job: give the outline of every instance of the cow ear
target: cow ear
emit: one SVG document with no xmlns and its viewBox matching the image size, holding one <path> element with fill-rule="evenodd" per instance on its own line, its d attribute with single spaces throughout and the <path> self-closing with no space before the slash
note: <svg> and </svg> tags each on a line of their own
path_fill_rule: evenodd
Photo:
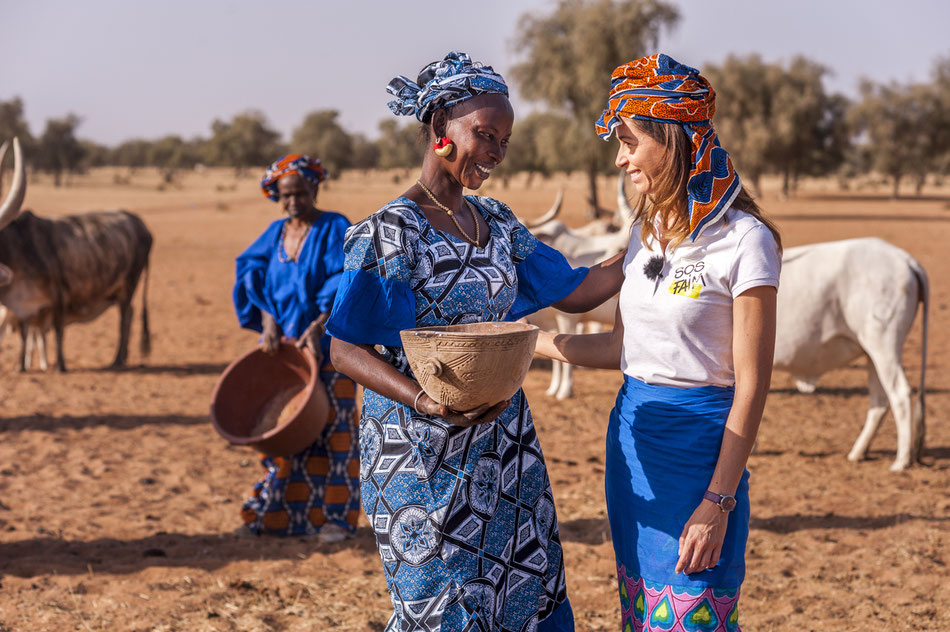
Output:
<svg viewBox="0 0 950 632">
<path fill-rule="evenodd" d="M 0 288 L 9 284 L 13 281 L 13 271 L 8 267 L 0 263 Z"/>
</svg>

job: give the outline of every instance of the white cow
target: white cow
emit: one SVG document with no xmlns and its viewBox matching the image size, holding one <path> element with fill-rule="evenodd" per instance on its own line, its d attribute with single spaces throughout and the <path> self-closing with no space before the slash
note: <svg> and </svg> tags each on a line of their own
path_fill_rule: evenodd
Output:
<svg viewBox="0 0 950 632">
<path fill-rule="evenodd" d="M 625 223 L 623 209 L 619 209 L 611 218 L 598 218 L 580 227 L 574 228 L 569 228 L 557 218 L 561 210 L 563 198 L 563 190 L 559 190 L 554 205 L 541 217 L 531 220 L 522 222 L 534 235 L 545 235 L 549 237 L 567 231 L 578 236 L 587 236 L 600 235 L 617 232 Z"/>
<path fill-rule="evenodd" d="M 51 327 L 50 318 L 38 319 L 34 322 L 26 323 L 19 321 L 13 313 L 4 306 L 0 304 L 0 343 L 6 333 L 21 333 L 21 354 L 20 365 L 23 371 L 30 371 L 33 367 L 33 359 L 38 354 L 40 369 L 45 372 L 49 368 L 47 355 L 46 340 L 46 333 Z"/>
<path fill-rule="evenodd" d="M 877 238 L 862 238 L 789 248 L 784 253 L 777 309 L 777 329 L 774 368 L 791 373 L 800 392 L 812 392 L 819 377 L 828 371 L 845 367 L 862 356 L 868 357 L 869 408 L 864 427 L 848 455 L 849 460 L 856 461 L 865 458 L 870 443 L 888 409 L 893 409 L 897 432 L 897 454 L 891 470 L 905 469 L 919 459 L 925 437 L 925 374 L 928 326 L 929 280 L 923 267 L 905 251 Z M 912 402 L 912 391 L 901 365 L 902 347 L 916 315 L 918 303 L 923 303 L 922 361 L 920 386 L 916 402 Z M 552 371 L 552 388 L 547 392 L 561 399 L 572 396 L 572 372 L 555 365 Z M 533 317 L 543 325 L 550 324 L 550 315 L 541 312 Z M 573 331 L 558 321 L 558 331 Z M 613 298 L 608 309 L 615 309 L 617 301 Z"/>
<path fill-rule="evenodd" d="M 579 229 L 571 229 L 555 218 L 562 198 L 561 192 L 551 211 L 545 215 L 546 221 L 536 223 L 528 228 L 539 240 L 561 252 L 573 267 L 594 265 L 615 255 L 627 247 L 634 214 L 625 196 L 624 185 L 626 174 L 621 171 L 618 181 L 617 197 L 618 201 L 617 215 L 621 224 L 620 229 L 614 232 L 598 232 L 607 220 L 597 220 Z M 616 296 L 591 311 L 577 314 L 566 313 L 552 308 L 548 308 L 528 317 L 527 321 L 544 329 L 555 330 L 561 333 L 576 333 L 584 323 L 599 326 L 603 324 L 613 326 L 617 305 Z M 552 360 L 552 377 L 547 394 L 563 400 L 572 396 L 573 380 L 573 365 Z M 598 230 L 585 230 L 592 224 L 598 225 Z"/>
<path fill-rule="evenodd" d="M 893 410 L 897 431 L 897 454 L 891 470 L 902 470 L 919 459 L 925 436 L 924 407 L 929 291 L 928 277 L 921 265 L 904 250 L 877 238 L 861 238 L 796 247 L 785 250 L 778 301 L 778 318 L 774 368 L 792 373 L 802 391 L 811 392 L 819 376 L 828 371 L 846 366 L 863 355 L 868 358 L 869 409 L 864 427 L 848 455 L 850 461 L 865 458 L 870 443 L 889 407 Z M 902 348 L 921 301 L 923 305 L 922 359 L 920 387 L 916 403 L 912 405 L 912 391 L 901 365 Z"/>
</svg>

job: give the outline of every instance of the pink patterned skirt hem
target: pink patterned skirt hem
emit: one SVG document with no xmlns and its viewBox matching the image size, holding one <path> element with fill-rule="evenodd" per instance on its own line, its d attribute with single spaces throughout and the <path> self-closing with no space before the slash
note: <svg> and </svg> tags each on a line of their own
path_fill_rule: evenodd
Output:
<svg viewBox="0 0 950 632">
<path fill-rule="evenodd" d="M 622 618 L 622 632 L 741 632 L 738 623 L 738 611 L 739 587 L 729 589 L 679 586 L 673 586 L 651 582 L 640 577 L 627 575 L 624 565 L 618 565 L 618 573 Z"/>
</svg>

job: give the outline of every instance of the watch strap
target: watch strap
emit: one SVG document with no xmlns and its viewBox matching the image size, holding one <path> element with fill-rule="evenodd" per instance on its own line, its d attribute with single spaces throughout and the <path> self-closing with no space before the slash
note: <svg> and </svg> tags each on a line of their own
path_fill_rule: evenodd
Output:
<svg viewBox="0 0 950 632">
<path fill-rule="evenodd" d="M 735 500 L 733 496 L 718 494 L 708 490 L 704 492 L 703 498 L 712 502 L 718 506 L 721 511 L 731 511 L 734 507 Z M 726 509 L 723 502 L 727 498 L 732 499 L 734 505 Z"/>
</svg>

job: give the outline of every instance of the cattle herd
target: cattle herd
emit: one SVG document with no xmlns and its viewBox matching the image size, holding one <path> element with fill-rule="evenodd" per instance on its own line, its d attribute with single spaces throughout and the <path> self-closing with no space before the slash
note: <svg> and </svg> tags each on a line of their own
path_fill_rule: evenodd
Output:
<svg viewBox="0 0 950 632">
<path fill-rule="evenodd" d="M 921 455 L 925 436 L 924 379 L 926 362 L 929 291 L 928 276 L 920 264 L 905 251 L 879 239 L 867 238 L 815 244 L 787 249 L 783 255 L 774 368 L 791 373 L 800 391 L 811 392 L 821 374 L 846 366 L 862 356 L 868 359 L 869 407 L 864 426 L 847 458 L 861 460 L 888 409 L 892 410 L 897 428 L 897 452 L 892 471 L 910 467 Z M 12 186 L 0 206 L 0 334 L 18 332 L 21 339 L 20 370 L 29 370 L 38 354 L 40 368 L 47 370 L 46 333 L 52 329 L 56 342 L 56 369 L 66 371 L 63 345 L 65 325 L 95 319 L 113 304 L 119 307 L 119 342 L 112 368 L 122 368 L 126 364 L 133 312 L 132 298 L 142 278 L 141 347 L 144 356 L 149 350 L 147 291 L 152 236 L 140 217 L 123 210 L 93 212 L 49 220 L 22 209 L 27 187 L 24 158 L 18 141 L 13 139 L 14 168 Z M 618 253 L 626 246 L 634 219 L 620 177 L 617 190 L 618 212 L 612 220 L 598 219 L 584 227 L 571 228 L 556 218 L 561 207 L 561 195 L 545 216 L 526 226 L 541 240 L 562 252 L 574 266 L 589 265 Z M 551 308 L 529 318 L 543 328 L 573 333 L 583 326 L 612 326 L 616 311 L 616 298 L 585 314 L 566 314 Z M 916 398 L 901 366 L 902 347 L 915 319 L 918 305 L 922 305 L 921 377 Z M 563 399 L 573 395 L 571 366 L 554 363 L 548 395 Z M 6 142 L 0 148 L 0 184 L 2 176 Z"/>
</svg>

